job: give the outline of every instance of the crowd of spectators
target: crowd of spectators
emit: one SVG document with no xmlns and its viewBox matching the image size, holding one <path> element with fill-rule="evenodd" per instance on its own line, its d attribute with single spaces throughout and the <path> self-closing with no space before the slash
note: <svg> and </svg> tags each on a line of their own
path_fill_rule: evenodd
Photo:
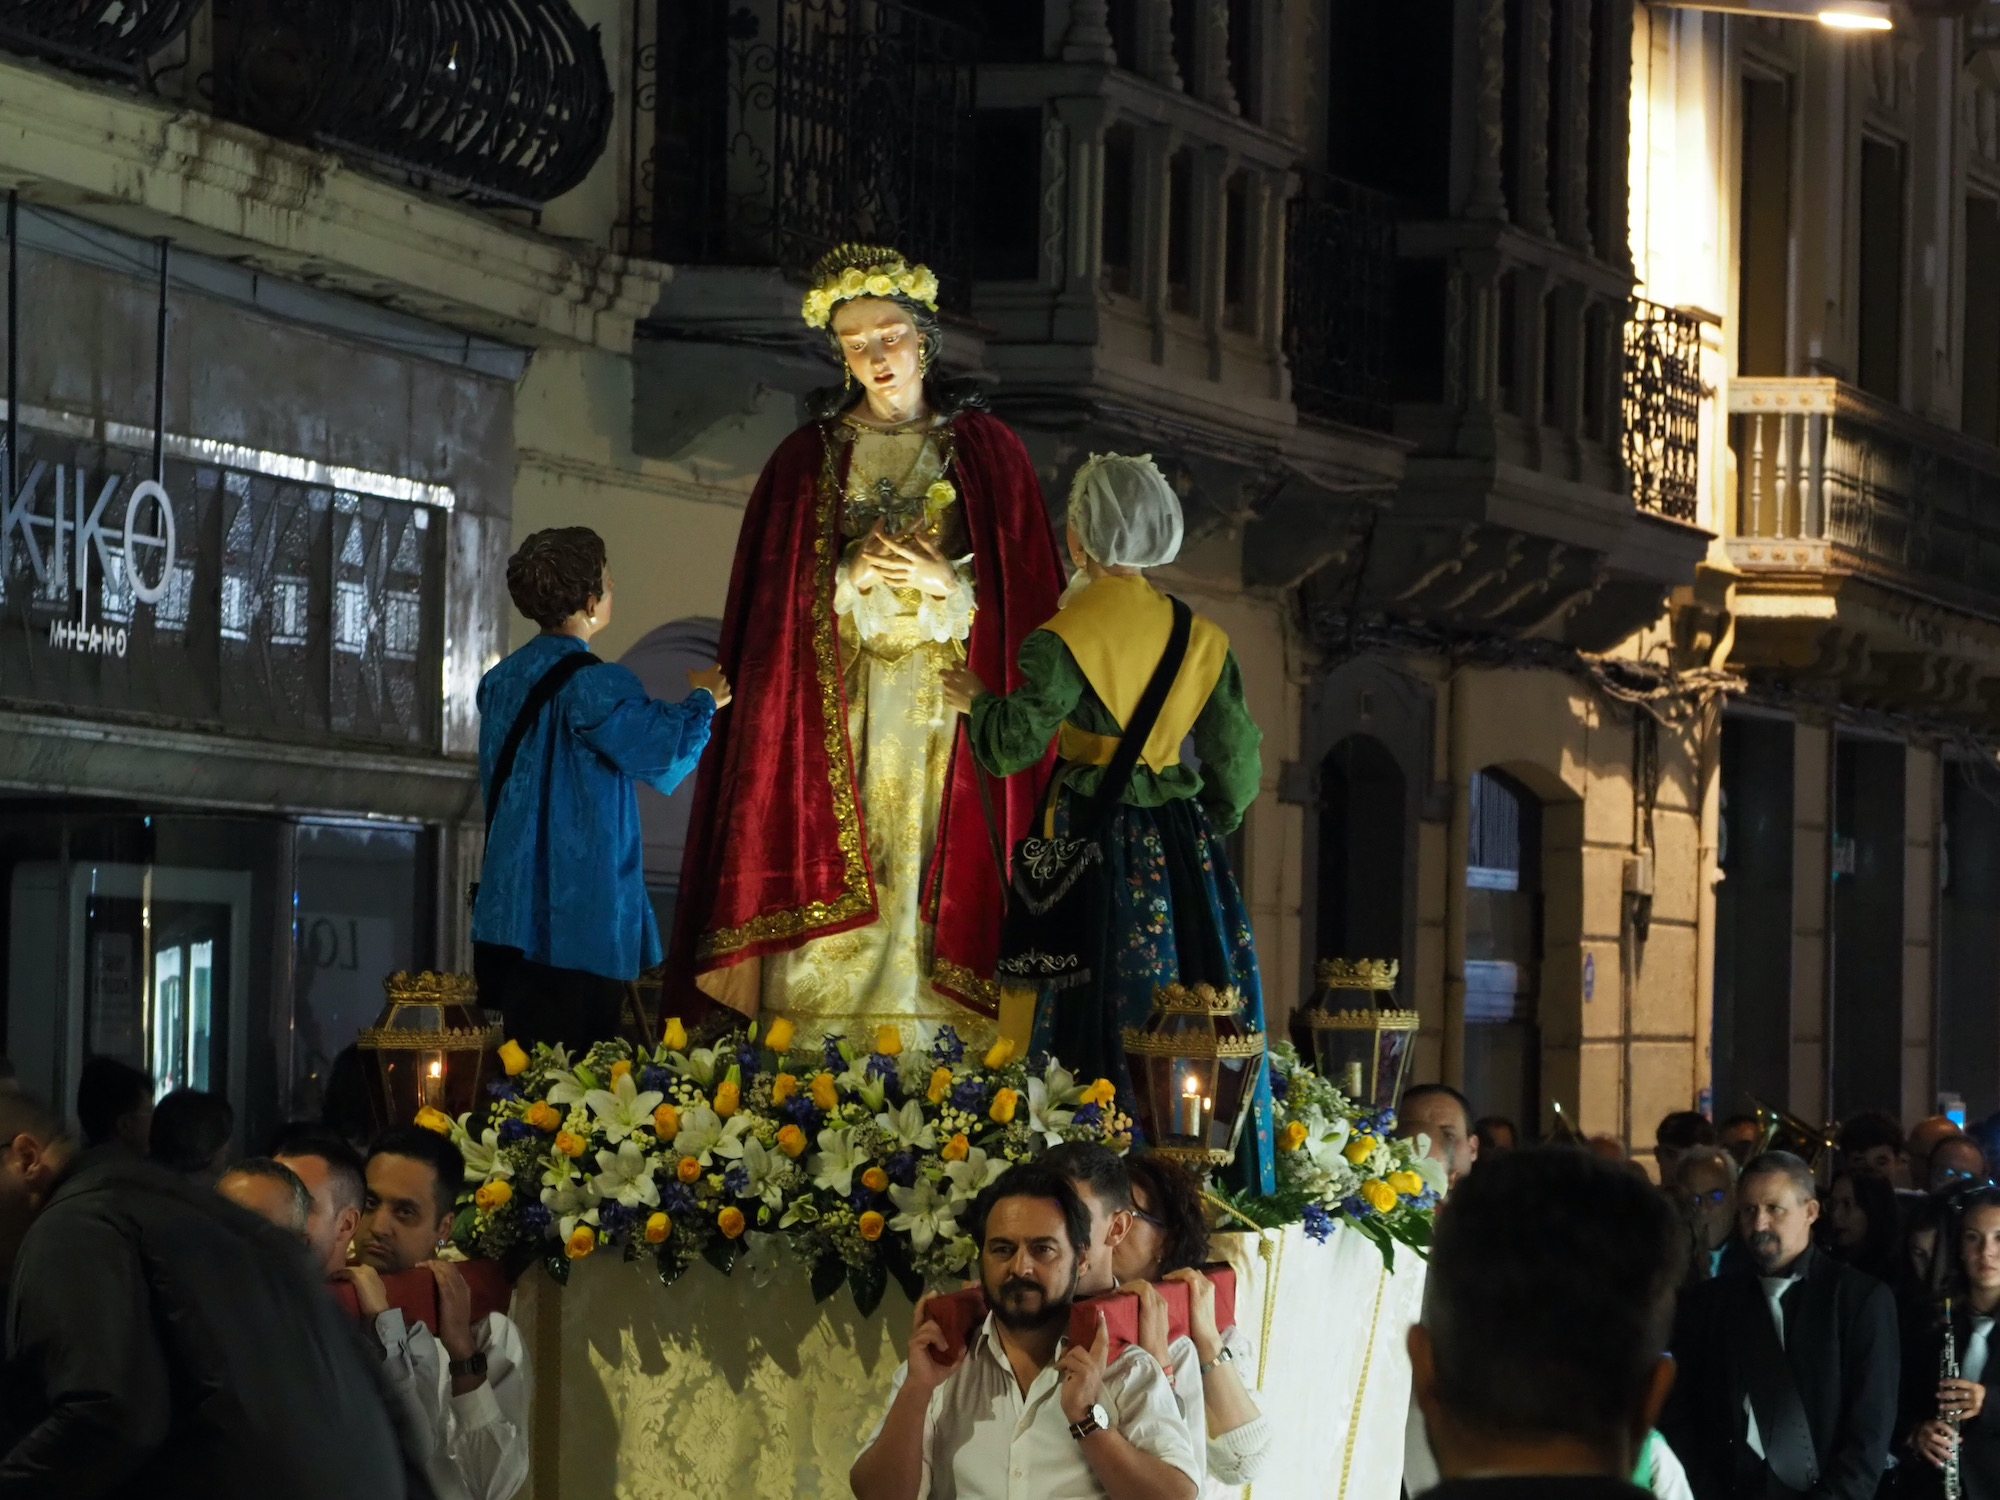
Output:
<svg viewBox="0 0 2000 1500">
<path fill-rule="evenodd" d="M 54 1110 L 0 1078 L 0 1273 L 7 1287 L 6 1340 L 0 1378 L 0 1500 L 33 1496 L 232 1500 L 236 1497 L 510 1500 L 527 1479 L 529 1371 L 520 1333 L 503 1312 L 477 1310 L 448 1238 L 465 1164 L 447 1137 L 415 1126 L 396 1127 L 359 1146 L 315 1121 L 284 1125 L 257 1155 L 242 1153 L 231 1105 L 219 1095 L 181 1087 L 159 1096 L 143 1070 L 99 1056 L 82 1067 L 73 1132 Z"/>
</svg>

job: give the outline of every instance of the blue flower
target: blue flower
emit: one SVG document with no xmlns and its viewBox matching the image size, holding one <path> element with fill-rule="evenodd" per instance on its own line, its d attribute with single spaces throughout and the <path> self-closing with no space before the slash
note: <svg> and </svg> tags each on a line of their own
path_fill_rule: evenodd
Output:
<svg viewBox="0 0 2000 1500">
<path fill-rule="evenodd" d="M 750 1190 L 750 1180 L 748 1170 L 739 1164 L 728 1168 L 724 1174 L 724 1187 L 734 1196 L 745 1196 Z"/>
<path fill-rule="evenodd" d="M 510 1078 L 503 1077 L 490 1081 L 487 1085 L 487 1091 L 492 1098 L 503 1100 L 510 1100 L 520 1097 Z"/>
<path fill-rule="evenodd" d="M 1101 1107 L 1094 1102 L 1077 1107 L 1072 1116 L 1072 1124 L 1084 1126 L 1096 1126 L 1101 1123 L 1102 1113 Z"/>
<path fill-rule="evenodd" d="M 607 1238 L 629 1228 L 636 1216 L 635 1211 L 613 1200 L 602 1202 L 599 1208 L 599 1226 L 602 1233 Z"/>
<path fill-rule="evenodd" d="M 843 1038 L 841 1034 L 830 1034 L 823 1040 L 822 1055 L 822 1065 L 826 1070 L 836 1072 L 844 1071 L 847 1065 L 838 1048 Z"/>
<path fill-rule="evenodd" d="M 874 1195 L 864 1188 L 856 1187 L 848 1196 L 849 1205 L 857 1214 L 867 1211 L 873 1206 Z"/>
<path fill-rule="evenodd" d="M 697 1206 L 695 1197 L 691 1189 L 677 1180 L 656 1175 L 655 1181 L 659 1184 L 660 1207 L 671 1214 L 692 1214 Z"/>
<path fill-rule="evenodd" d="M 759 1061 L 758 1050 L 753 1046 L 746 1044 L 738 1047 L 736 1056 L 746 1081 L 756 1075 Z"/>
<path fill-rule="evenodd" d="M 1302 1226 L 1307 1236 L 1317 1242 L 1324 1243 L 1334 1229 L 1334 1221 L 1324 1208 L 1318 1204 L 1309 1204 L 1304 1207 L 1302 1218 Z"/>
<path fill-rule="evenodd" d="M 538 1237 L 546 1233 L 551 1223 L 551 1215 L 547 1206 L 536 1201 L 520 1205 L 517 1211 L 517 1218 L 523 1232 L 530 1237 Z"/>
<path fill-rule="evenodd" d="M 673 1080 L 673 1074 L 666 1068 L 649 1064 L 639 1069 L 638 1087 L 640 1092 L 667 1092 Z"/>
<path fill-rule="evenodd" d="M 969 1077 L 961 1081 L 954 1087 L 950 1097 L 954 1107 L 966 1112 L 980 1112 L 987 1102 L 986 1084 L 978 1078 Z"/>
<path fill-rule="evenodd" d="M 500 1124 L 497 1134 L 501 1145 L 510 1145 L 531 1137 L 536 1133 L 525 1121 L 517 1119 L 507 1119 Z"/>
<path fill-rule="evenodd" d="M 915 1152 L 909 1149 L 902 1149 L 894 1153 L 887 1159 L 886 1170 L 892 1182 L 903 1187 L 914 1187 L 917 1169 L 917 1160 Z"/>
<path fill-rule="evenodd" d="M 881 1053 L 874 1053 L 869 1056 L 864 1068 L 868 1074 L 886 1080 L 892 1080 L 897 1077 L 898 1070 L 895 1058 Z"/>
<path fill-rule="evenodd" d="M 1342 1211 L 1349 1216 L 1358 1219 L 1370 1216 L 1374 1211 L 1370 1205 L 1358 1195 L 1350 1195 L 1341 1203 Z"/>
<path fill-rule="evenodd" d="M 779 1109 L 810 1138 L 815 1137 L 823 1122 L 823 1116 L 809 1096 L 798 1094 L 786 1100 Z"/>
<path fill-rule="evenodd" d="M 940 1027 L 935 1036 L 931 1051 L 935 1061 L 944 1065 L 954 1065 L 962 1060 L 966 1045 L 953 1026 L 947 1024 Z"/>
<path fill-rule="evenodd" d="M 1046 1074 L 1051 1059 L 1049 1054 L 1044 1050 L 1038 1050 L 1030 1053 L 1026 1062 L 1027 1071 L 1031 1077 L 1040 1077 Z"/>
<path fill-rule="evenodd" d="M 1290 1080 L 1288 1075 L 1273 1069 L 1269 1075 L 1271 1092 L 1275 1101 L 1282 1101 L 1287 1097 L 1290 1086 Z"/>
</svg>

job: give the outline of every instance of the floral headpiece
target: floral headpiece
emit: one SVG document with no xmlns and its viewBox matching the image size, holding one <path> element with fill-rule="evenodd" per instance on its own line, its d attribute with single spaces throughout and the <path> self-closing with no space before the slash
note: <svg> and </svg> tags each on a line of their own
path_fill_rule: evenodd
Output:
<svg viewBox="0 0 2000 1500">
<path fill-rule="evenodd" d="M 812 271 L 813 284 L 802 301 L 801 316 L 814 329 L 828 326 L 833 311 L 840 303 L 862 296 L 888 297 L 901 295 L 936 311 L 938 288 L 936 275 L 925 265 L 910 265 L 899 253 L 889 247 L 848 244 L 836 248 L 821 259 Z"/>
</svg>

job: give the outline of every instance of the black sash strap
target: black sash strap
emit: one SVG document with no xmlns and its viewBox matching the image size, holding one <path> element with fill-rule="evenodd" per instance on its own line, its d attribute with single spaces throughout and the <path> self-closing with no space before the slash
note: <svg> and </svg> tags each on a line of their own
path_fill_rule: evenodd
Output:
<svg viewBox="0 0 2000 1500">
<path fill-rule="evenodd" d="M 1123 795 L 1145 745 L 1155 725 L 1184 660 L 1191 633 L 1192 612 L 1188 604 L 1176 597 L 1168 596 L 1173 612 L 1169 637 L 1162 656 L 1128 722 L 1121 731 L 1118 747 L 1104 772 L 1088 822 L 1093 834 L 1102 826 Z"/>
<path fill-rule="evenodd" d="M 502 743 L 495 762 L 492 780 L 485 797 L 485 829 L 489 837 L 494 820 L 526 735 L 544 711 L 573 677 L 587 667 L 602 664 L 600 659 L 586 650 L 565 654 L 533 684 Z M 467 898 L 469 906 L 476 901 L 479 883 L 474 882 L 468 886 Z"/>
<path fill-rule="evenodd" d="M 1794 1375 L 1780 1340 L 1761 1281 L 1750 1277 L 1749 1288 L 1756 1309 L 1748 1318 L 1743 1349 L 1746 1392 L 1755 1416 L 1766 1465 L 1777 1480 L 1792 1492 L 1807 1493 L 1817 1485 L 1819 1474 L 1812 1433 Z"/>
</svg>

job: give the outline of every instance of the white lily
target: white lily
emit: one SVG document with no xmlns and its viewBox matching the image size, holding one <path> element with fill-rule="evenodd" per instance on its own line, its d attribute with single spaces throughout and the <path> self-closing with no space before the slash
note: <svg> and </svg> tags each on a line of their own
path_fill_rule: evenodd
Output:
<svg viewBox="0 0 2000 1500">
<path fill-rule="evenodd" d="M 739 1112 L 725 1122 L 708 1105 L 695 1105 L 683 1111 L 680 1120 L 680 1128 L 673 1141 L 673 1148 L 677 1155 L 695 1158 L 704 1167 L 711 1165 L 712 1154 L 734 1159 L 741 1154 L 741 1139 L 749 1124 L 748 1116 Z"/>
<path fill-rule="evenodd" d="M 464 1161 L 466 1179 L 483 1181 L 496 1177 L 512 1177 L 514 1168 L 502 1157 L 497 1129 L 488 1127 L 477 1141 L 470 1136 L 468 1124 L 469 1114 L 459 1116 L 458 1127 L 453 1134 Z"/>
<path fill-rule="evenodd" d="M 1350 1138 L 1350 1127 L 1347 1119 L 1339 1118 L 1328 1121 L 1314 1111 L 1300 1116 L 1308 1131 L 1303 1147 L 1317 1166 L 1326 1171 L 1335 1171 L 1337 1163 L 1345 1166 L 1344 1150 Z"/>
<path fill-rule="evenodd" d="M 554 1217 L 567 1221 L 562 1236 L 566 1239 L 577 1218 L 587 1212 L 592 1215 L 591 1222 L 595 1223 L 595 1209 L 596 1197 L 587 1186 L 573 1177 L 567 1182 L 543 1188 L 540 1199 Z"/>
<path fill-rule="evenodd" d="M 925 1118 L 920 1104 L 913 1100 L 906 1102 L 896 1111 L 876 1115 L 876 1124 L 892 1137 L 898 1147 L 906 1149 L 929 1149 L 937 1144 L 934 1128 Z"/>
<path fill-rule="evenodd" d="M 889 1186 L 889 1195 L 900 1212 L 889 1221 L 889 1227 L 908 1233 L 914 1250 L 921 1252 L 928 1249 L 936 1238 L 943 1237 L 948 1239 L 957 1233 L 958 1228 L 952 1204 L 948 1197 L 940 1195 L 936 1182 L 921 1176 L 913 1187 Z"/>
<path fill-rule="evenodd" d="M 859 1064 L 852 1066 L 835 1080 L 843 1092 L 851 1092 L 872 1110 L 883 1110 L 886 1104 L 886 1084 L 884 1080 L 867 1072 L 864 1057 Z"/>
<path fill-rule="evenodd" d="M 769 1150 L 754 1135 L 744 1138 L 740 1164 L 748 1177 L 749 1192 L 774 1210 L 783 1204 L 784 1184 L 791 1161 L 781 1153 Z"/>
<path fill-rule="evenodd" d="M 1041 1135 L 1049 1146 L 1059 1144 L 1063 1139 L 1059 1128 L 1070 1123 L 1075 1111 L 1059 1106 L 1058 1096 L 1049 1084 L 1042 1079 L 1028 1080 L 1028 1124 L 1031 1132 Z M 1066 1079 L 1070 1076 L 1065 1073 L 1061 1077 Z M 1051 1072 L 1061 1072 L 1052 1068 Z"/>
<path fill-rule="evenodd" d="M 855 1144 L 855 1131 L 853 1127 L 821 1129 L 817 1138 L 819 1150 L 809 1161 L 808 1168 L 815 1186 L 846 1198 L 852 1191 L 854 1173 L 864 1167 L 869 1158 Z"/>
<path fill-rule="evenodd" d="M 1080 1103 L 1082 1090 L 1076 1083 L 1074 1076 L 1052 1058 L 1044 1071 L 1043 1079 L 1049 1098 L 1056 1103 L 1065 1105 Z"/>
<path fill-rule="evenodd" d="M 576 1181 L 579 1175 L 574 1160 L 552 1148 L 544 1159 L 544 1170 L 541 1177 L 544 1188 L 558 1188 Z"/>
<path fill-rule="evenodd" d="M 718 1053 L 714 1048 L 694 1048 L 683 1054 L 673 1054 L 668 1057 L 667 1065 L 684 1076 L 689 1077 L 706 1088 L 713 1083 L 717 1071 Z"/>
<path fill-rule="evenodd" d="M 596 1156 L 600 1171 L 590 1185 L 599 1198 L 614 1198 L 626 1208 L 657 1207 L 659 1203 L 658 1189 L 653 1175 L 654 1165 L 634 1140 L 628 1138 L 621 1143 L 616 1152 L 601 1149 Z"/>
<path fill-rule="evenodd" d="M 1428 1155 L 1423 1153 L 1410 1166 L 1424 1182 L 1427 1188 L 1441 1196 L 1448 1190 L 1449 1180 L 1445 1166 Z"/>
<path fill-rule="evenodd" d="M 640 1127 L 650 1125 L 653 1111 L 665 1096 L 660 1091 L 650 1090 L 640 1093 L 629 1070 L 616 1079 L 611 1090 L 595 1089 L 585 1093 L 584 1102 L 600 1122 L 606 1140 L 614 1144 L 624 1140 Z"/>
<path fill-rule="evenodd" d="M 1003 1158 L 991 1157 L 981 1148 L 971 1148 L 965 1160 L 946 1163 L 943 1171 L 950 1184 L 950 1201 L 953 1208 L 971 1200 L 1004 1173 L 1009 1163 Z"/>
</svg>

